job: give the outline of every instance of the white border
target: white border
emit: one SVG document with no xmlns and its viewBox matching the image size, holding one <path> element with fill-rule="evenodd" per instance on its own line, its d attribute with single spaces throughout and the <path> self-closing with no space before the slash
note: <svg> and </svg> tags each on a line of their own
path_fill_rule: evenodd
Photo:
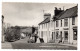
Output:
<svg viewBox="0 0 80 51">
<path fill-rule="evenodd" d="M 79 41 L 80 43 L 80 37 L 79 39 L 80 34 L 79 30 L 80 32 L 80 22 L 79 24 L 80 20 L 80 14 L 79 16 L 80 10 L 79 12 L 80 8 L 79 4 L 80 6 L 79 2 L 80 2 L 79 0 L 0 0 L 1 1 L 0 4 L 0 9 L 1 13 L 0 11 L 0 17 L 2 14 L 2 2 L 28 2 L 41 3 L 78 3 L 78 50 L 80 51 L 80 47 L 79 49 L 80 45 Z M 0 18 L 0 26 L 1 24 L 1 16 Z M 1 32 L 1 25 L 0 27 L 0 34 Z M 7 49 L 9 50 L 7 51 L 12 51 L 15 49 L 11 50 Z M 3 49 L 0 49 L 0 51 L 3 51 Z M 15 50 L 16 51 L 17 51 L 17 49 Z M 58 50 L 61 51 L 63 50 Z M 1 42 L 1 38 L 0 39 Z M 4 51 L 6 51 L 5 49 Z M 20 49 L 19 51 L 21 51 Z M 32 49 L 31 51 L 33 51 Z M 1 34 L 0 36 L 1 37 Z M 29 51 L 30 51 L 30 50 L 29 49 Z M 72 49 L 72 51 L 73 51 L 73 50 Z M 1 43 L 0 44 L 1 45 Z M 1 46 L 0 46 L 0 47 L 1 47 Z"/>
</svg>

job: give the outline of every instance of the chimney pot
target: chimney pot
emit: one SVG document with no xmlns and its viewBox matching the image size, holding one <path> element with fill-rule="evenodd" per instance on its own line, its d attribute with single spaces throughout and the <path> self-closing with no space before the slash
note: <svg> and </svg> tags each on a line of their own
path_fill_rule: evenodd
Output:
<svg viewBox="0 0 80 51">
<path fill-rule="evenodd" d="M 56 10 L 58 10 L 56 6 L 55 9 Z"/>
<path fill-rule="evenodd" d="M 61 8 L 58 9 L 61 10 Z"/>
</svg>

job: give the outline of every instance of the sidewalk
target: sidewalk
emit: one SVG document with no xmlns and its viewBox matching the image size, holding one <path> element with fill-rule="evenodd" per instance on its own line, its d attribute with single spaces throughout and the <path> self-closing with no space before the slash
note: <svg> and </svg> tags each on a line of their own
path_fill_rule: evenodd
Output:
<svg viewBox="0 0 80 51">
<path fill-rule="evenodd" d="M 77 44 L 69 44 L 57 43 L 48 43 L 51 44 L 56 44 L 63 45 L 70 46 L 77 47 Z"/>
<path fill-rule="evenodd" d="M 1 43 L 1 48 L 4 49 L 12 49 L 12 47 L 11 42 L 4 42 L 6 43 Z"/>
</svg>

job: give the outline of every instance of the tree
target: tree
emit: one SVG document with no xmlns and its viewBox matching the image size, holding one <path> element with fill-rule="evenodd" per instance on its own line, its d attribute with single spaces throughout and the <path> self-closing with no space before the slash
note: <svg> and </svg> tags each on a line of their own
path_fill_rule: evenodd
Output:
<svg viewBox="0 0 80 51">
<path fill-rule="evenodd" d="M 19 40 L 21 36 L 20 35 L 20 27 L 16 26 L 15 27 L 11 27 L 7 28 L 6 33 L 6 38 L 5 36 L 6 41 L 12 41 Z"/>
<path fill-rule="evenodd" d="M 20 33 L 20 27 L 19 26 L 15 26 L 15 30 L 14 35 L 15 33 L 15 39 L 18 40 L 20 39 L 21 35 L 20 36 L 21 31 Z"/>
</svg>

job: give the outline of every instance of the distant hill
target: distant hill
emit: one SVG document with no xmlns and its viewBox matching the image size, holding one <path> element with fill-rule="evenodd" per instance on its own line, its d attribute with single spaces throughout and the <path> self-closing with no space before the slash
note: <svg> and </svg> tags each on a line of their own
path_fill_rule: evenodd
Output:
<svg viewBox="0 0 80 51">
<path fill-rule="evenodd" d="M 36 30 L 38 30 L 38 27 L 34 27 L 26 26 L 15 26 L 11 28 L 14 28 L 19 27 L 20 28 L 20 32 L 23 33 L 28 34 L 32 34 L 33 33 L 33 29 L 32 28 L 34 28 Z"/>
<path fill-rule="evenodd" d="M 33 33 L 33 27 L 29 27 L 25 26 L 27 27 L 24 26 L 22 27 L 20 27 L 21 32 L 31 34 Z M 34 27 L 34 29 L 38 30 L 38 27 Z"/>
<path fill-rule="evenodd" d="M 19 29 L 22 31 L 20 32 L 32 34 L 32 27 L 24 27 Z"/>
</svg>

